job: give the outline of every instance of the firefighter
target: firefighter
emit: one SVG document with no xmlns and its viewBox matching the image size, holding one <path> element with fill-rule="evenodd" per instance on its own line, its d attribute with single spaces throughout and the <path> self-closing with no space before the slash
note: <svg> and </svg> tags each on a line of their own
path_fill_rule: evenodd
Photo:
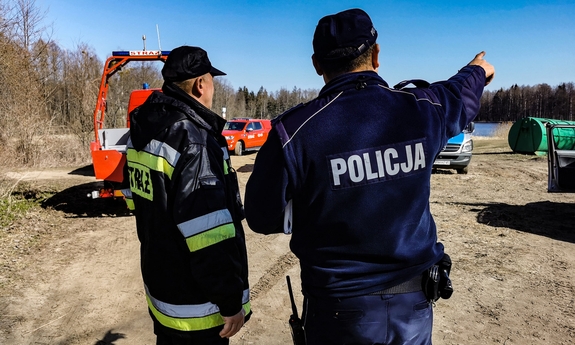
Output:
<svg viewBox="0 0 575 345">
<path fill-rule="evenodd" d="M 424 293 L 422 287 L 425 274 L 439 262 L 445 261 L 444 248 L 437 240 L 436 227 L 429 209 L 430 181 L 434 159 L 451 137 L 459 133 L 477 115 L 484 87 L 494 74 L 494 67 L 484 60 L 482 52 L 448 80 L 430 84 L 417 79 L 392 88 L 378 75 L 380 46 L 376 42 L 378 34 L 369 16 L 362 9 L 352 9 L 321 18 L 315 30 L 312 61 L 316 71 L 326 83 L 316 99 L 292 109 L 274 119 L 268 139 L 259 152 L 246 188 L 245 202 L 247 223 L 257 233 L 292 232 L 290 248 L 300 261 L 302 288 L 304 299 L 303 328 L 308 345 L 331 344 L 431 344 L 433 296 Z M 404 87 L 413 84 L 419 87 Z"/>
<path fill-rule="evenodd" d="M 229 158 L 226 141 L 221 132 L 226 121 L 210 110 L 214 92 L 213 78 L 226 74 L 212 66 L 206 52 L 199 47 L 183 46 L 171 51 L 162 70 L 164 81 L 162 92 L 156 91 L 139 107 L 130 114 L 130 138 L 127 151 L 127 168 L 138 236 L 141 243 L 141 268 L 147 302 L 158 344 L 229 344 L 229 338 L 238 332 L 251 315 L 249 295 L 247 258 L 244 233 L 241 223 L 244 216 L 237 179 Z"/>
</svg>

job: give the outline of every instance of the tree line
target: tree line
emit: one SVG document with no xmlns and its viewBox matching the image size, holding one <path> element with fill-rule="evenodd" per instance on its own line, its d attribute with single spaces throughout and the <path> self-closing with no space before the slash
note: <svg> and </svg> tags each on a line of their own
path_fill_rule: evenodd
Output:
<svg viewBox="0 0 575 345">
<path fill-rule="evenodd" d="M 46 16 L 34 0 L 0 0 L 0 68 L 0 162 L 4 165 L 32 165 L 60 164 L 86 160 L 89 156 L 89 143 L 94 139 L 93 118 L 104 61 L 99 59 L 93 48 L 82 42 L 73 49 L 63 49 L 51 38 L 51 27 L 43 24 Z M 225 107 L 227 118 L 240 117 L 271 118 L 297 104 L 311 99 L 317 95 L 317 90 L 286 89 L 270 92 L 261 87 L 256 93 L 244 87 L 235 90 L 225 78 L 215 78 L 215 90 L 212 110 L 221 115 Z M 126 123 L 128 101 L 131 90 L 142 88 L 143 82 L 154 88 L 161 88 L 161 63 L 147 62 L 132 62 L 109 79 L 110 86 L 107 99 L 105 127 L 123 127 Z M 76 143 L 79 139 L 81 148 L 67 140 L 66 136 L 74 136 Z"/>
<path fill-rule="evenodd" d="M 0 0 L 0 61 L 0 163 L 6 165 L 56 165 L 85 162 L 89 156 L 89 144 L 94 138 L 93 115 L 104 63 L 89 45 L 80 42 L 74 49 L 63 49 L 51 37 L 51 27 L 43 24 L 46 16 L 36 4 L 36 0 Z M 496 91 L 485 91 L 481 101 L 481 109 L 476 121 L 512 121 L 529 116 L 573 120 L 574 83 L 565 83 L 555 87 L 544 84 L 533 86 L 514 86 Z M 215 90 L 212 110 L 217 113 L 229 119 L 236 117 L 273 118 L 299 103 L 308 101 L 316 97 L 319 91 L 314 89 L 304 90 L 298 88 L 269 91 L 262 86 L 258 91 L 250 90 L 245 86 L 235 89 L 225 78 L 219 77 L 214 80 Z M 144 82 L 154 89 L 162 86 L 161 63 L 149 62 L 132 62 L 111 78 L 108 96 L 105 127 L 123 127 L 126 123 L 128 101 L 131 90 L 141 88 Z"/>
<path fill-rule="evenodd" d="M 575 120 L 574 112 L 575 90 L 574 82 L 569 82 L 553 87 L 547 84 L 540 84 L 533 86 L 519 86 L 516 84 L 508 89 L 500 89 L 496 91 L 485 91 L 482 96 L 480 112 L 476 119 L 477 121 L 496 122 L 514 122 L 522 118 L 529 117 L 547 118 L 551 119 L 573 121 Z"/>
</svg>

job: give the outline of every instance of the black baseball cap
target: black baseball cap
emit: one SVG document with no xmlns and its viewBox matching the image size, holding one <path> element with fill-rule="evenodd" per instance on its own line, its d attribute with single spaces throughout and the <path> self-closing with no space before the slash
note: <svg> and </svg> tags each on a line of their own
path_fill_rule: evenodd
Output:
<svg viewBox="0 0 575 345">
<path fill-rule="evenodd" d="M 209 73 L 213 76 L 221 76 L 226 74 L 212 66 L 206 51 L 199 47 L 187 46 L 182 46 L 172 50 L 169 54 L 161 72 L 163 77 L 166 82 L 173 82 L 182 81 L 200 76 Z"/>
<path fill-rule="evenodd" d="M 352 60 L 356 58 L 364 52 L 375 43 L 378 35 L 368 14 L 364 11 L 360 9 L 350 9 L 333 15 L 329 15 L 320 19 L 316 28 L 313 39 L 314 56 L 321 61 Z M 353 52 L 342 53 L 333 55 L 333 51 L 341 48 L 354 48 Z"/>
</svg>

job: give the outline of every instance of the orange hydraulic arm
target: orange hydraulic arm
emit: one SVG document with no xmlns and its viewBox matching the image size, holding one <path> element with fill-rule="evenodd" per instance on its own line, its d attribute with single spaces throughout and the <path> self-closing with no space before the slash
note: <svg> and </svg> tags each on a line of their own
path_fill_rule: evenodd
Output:
<svg viewBox="0 0 575 345">
<path fill-rule="evenodd" d="M 109 128 L 105 128 L 105 116 L 107 104 L 107 97 L 109 85 L 109 79 L 131 61 L 160 61 L 165 62 L 170 52 L 168 51 L 145 51 L 115 51 L 105 62 L 97 98 L 96 105 L 93 116 L 94 132 L 95 140 L 90 145 L 95 177 L 104 181 L 110 184 L 115 183 L 121 183 L 123 180 L 123 170 L 126 160 L 125 149 L 125 145 L 114 144 L 115 138 L 119 144 L 125 132 L 120 129 Z M 93 193 L 91 197 L 117 197 L 121 196 L 118 190 L 107 187 Z M 139 96 L 140 105 L 153 90 L 151 89 L 133 91 Z M 129 119 L 126 123 L 126 128 L 129 127 Z"/>
<path fill-rule="evenodd" d="M 108 83 L 109 79 L 131 61 L 150 61 L 161 60 L 165 62 L 170 51 L 116 51 L 107 59 L 105 63 L 97 98 L 96 106 L 94 112 L 94 129 L 95 141 L 99 147 L 99 141 L 98 130 L 103 129 L 106 109 L 106 102 L 109 84 Z"/>
</svg>

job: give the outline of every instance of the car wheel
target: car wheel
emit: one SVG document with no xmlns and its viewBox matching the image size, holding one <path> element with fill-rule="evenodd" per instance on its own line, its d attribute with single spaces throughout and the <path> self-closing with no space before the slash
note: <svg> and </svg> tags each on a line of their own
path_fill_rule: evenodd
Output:
<svg viewBox="0 0 575 345">
<path fill-rule="evenodd" d="M 244 142 L 240 141 L 236 144 L 234 151 L 237 156 L 241 156 L 243 153 L 243 143 Z"/>
<path fill-rule="evenodd" d="M 466 167 L 458 169 L 456 169 L 457 173 L 460 174 L 467 174 L 468 172 L 468 168 L 466 165 Z"/>
</svg>

